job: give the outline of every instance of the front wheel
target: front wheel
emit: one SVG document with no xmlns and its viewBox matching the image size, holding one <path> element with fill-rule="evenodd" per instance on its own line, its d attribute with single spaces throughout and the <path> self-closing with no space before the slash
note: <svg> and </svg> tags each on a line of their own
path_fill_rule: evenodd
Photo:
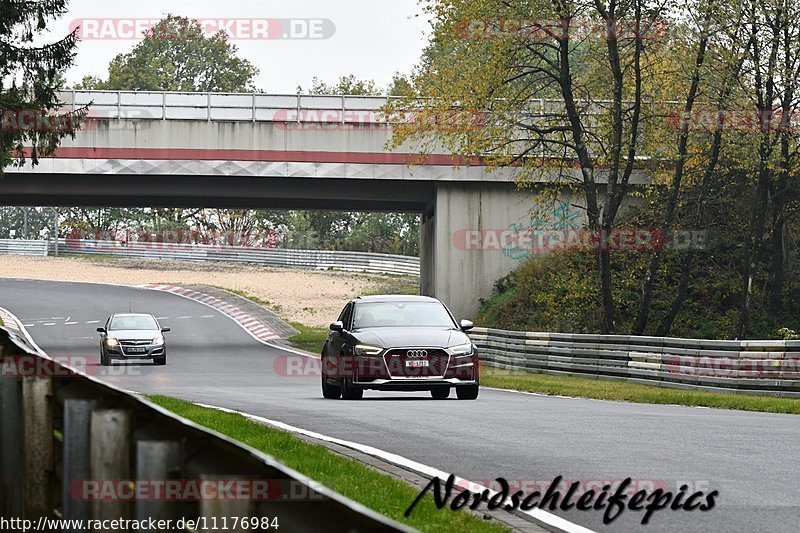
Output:
<svg viewBox="0 0 800 533">
<path fill-rule="evenodd" d="M 457 396 L 459 400 L 474 400 L 478 398 L 479 392 L 479 384 L 473 385 L 456 387 Z"/>
<path fill-rule="evenodd" d="M 157 357 L 153 358 L 153 361 L 155 365 L 161 366 L 166 365 L 166 353 L 164 353 L 164 355 Z"/>
<path fill-rule="evenodd" d="M 347 400 L 361 400 L 363 397 L 363 389 L 353 386 L 352 381 L 347 378 L 343 378 L 342 383 L 342 399 Z"/>
<path fill-rule="evenodd" d="M 325 370 L 334 370 L 335 374 L 335 364 L 331 358 L 326 358 L 324 351 L 321 355 L 321 382 L 323 397 L 326 399 L 337 399 L 341 397 L 342 389 L 339 385 L 333 385 L 328 382 L 329 373 Z"/>
</svg>

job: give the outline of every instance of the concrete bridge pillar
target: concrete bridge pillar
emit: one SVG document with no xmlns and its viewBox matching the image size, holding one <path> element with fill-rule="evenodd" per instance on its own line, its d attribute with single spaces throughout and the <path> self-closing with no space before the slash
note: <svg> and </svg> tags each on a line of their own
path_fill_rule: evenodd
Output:
<svg viewBox="0 0 800 533">
<path fill-rule="evenodd" d="M 490 297 L 495 281 L 513 270 L 525 259 L 537 252 L 525 236 L 529 239 L 531 229 L 559 229 L 578 228 L 583 219 L 583 211 L 573 206 L 568 197 L 536 207 L 536 200 L 530 191 L 519 191 L 513 182 L 438 182 L 435 189 L 432 216 L 424 217 L 421 234 L 421 289 L 423 294 L 433 296 L 445 302 L 457 318 L 474 319 L 479 311 L 480 299 Z"/>
</svg>

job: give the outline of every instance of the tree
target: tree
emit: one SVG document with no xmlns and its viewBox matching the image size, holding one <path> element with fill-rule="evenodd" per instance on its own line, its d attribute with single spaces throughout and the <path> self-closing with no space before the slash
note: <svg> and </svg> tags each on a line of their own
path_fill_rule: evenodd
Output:
<svg viewBox="0 0 800 533">
<path fill-rule="evenodd" d="M 237 56 L 238 48 L 229 43 L 226 32 L 220 31 L 207 39 L 199 23 L 191 19 L 170 14 L 144 33 L 144 39 L 128 53 L 117 55 L 110 63 L 108 80 L 100 83 L 90 78 L 84 78 L 84 82 L 90 82 L 96 89 L 203 92 L 250 92 L 255 90 L 253 78 L 258 74 L 258 69 L 247 60 Z"/>
<path fill-rule="evenodd" d="M 337 82 L 331 84 L 323 81 L 316 77 L 312 78 L 312 86 L 309 92 L 311 94 L 326 95 L 377 95 L 381 93 L 374 80 L 362 80 L 357 78 L 353 73 L 339 78 Z M 301 93 L 303 88 L 299 88 Z"/>
<path fill-rule="evenodd" d="M 389 112 L 412 113 L 419 119 L 400 124 L 394 129 L 393 146 L 416 140 L 424 152 L 439 144 L 462 156 L 480 157 L 492 168 L 514 165 L 520 170 L 520 184 L 538 182 L 543 170 L 558 170 L 556 184 L 580 191 L 589 229 L 601 239 L 613 231 L 620 209 L 630 190 L 629 182 L 640 153 L 644 124 L 655 119 L 655 110 L 642 104 L 650 98 L 646 81 L 665 49 L 656 30 L 665 15 L 665 5 L 652 1 L 574 3 L 564 0 L 550 2 L 522 0 L 427 0 L 427 8 L 432 16 L 433 34 L 431 45 L 414 79 L 417 93 L 430 98 L 408 101 L 389 108 Z M 595 253 L 605 333 L 615 332 L 617 325 L 612 276 L 612 256 L 608 247 L 598 246 Z M 540 98 L 556 97 L 552 105 L 532 105 Z M 543 168 L 542 159 L 551 163 Z M 463 115 L 475 117 L 464 121 Z"/>
<path fill-rule="evenodd" d="M 60 103 L 58 95 L 62 73 L 73 63 L 77 39 L 75 30 L 57 42 L 45 44 L 33 44 L 45 31 L 48 22 L 61 16 L 67 11 L 67 0 L 0 0 L 0 108 L 3 126 L 0 130 L 0 178 L 5 167 L 11 164 L 22 165 L 27 158 L 35 165 L 40 157 L 52 154 L 64 136 L 74 136 L 86 114 L 86 108 L 61 114 L 58 110 Z"/>
</svg>

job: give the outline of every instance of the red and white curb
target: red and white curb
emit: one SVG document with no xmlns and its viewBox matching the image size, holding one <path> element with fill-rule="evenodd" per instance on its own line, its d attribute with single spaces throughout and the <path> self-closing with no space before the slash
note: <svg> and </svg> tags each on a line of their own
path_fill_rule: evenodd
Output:
<svg viewBox="0 0 800 533">
<path fill-rule="evenodd" d="M 138 285 L 136 287 L 170 293 L 201 303 L 216 310 L 232 319 L 257 340 L 264 342 L 280 339 L 280 336 L 274 332 L 259 320 L 235 306 L 225 302 L 213 296 L 197 291 L 179 286 L 164 284 L 149 284 L 145 285 Z"/>
</svg>

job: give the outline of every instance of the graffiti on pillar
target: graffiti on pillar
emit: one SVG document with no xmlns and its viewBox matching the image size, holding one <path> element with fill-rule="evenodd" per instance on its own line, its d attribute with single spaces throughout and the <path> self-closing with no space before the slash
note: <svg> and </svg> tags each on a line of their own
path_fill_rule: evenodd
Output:
<svg viewBox="0 0 800 533">
<path fill-rule="evenodd" d="M 548 231 L 560 231 L 577 230 L 580 226 L 579 222 L 581 213 L 567 202 L 557 200 L 551 211 L 546 213 L 539 213 L 530 217 L 529 223 L 512 223 L 508 229 L 516 234 L 516 238 L 511 239 L 503 248 L 503 255 L 514 260 L 524 260 L 536 254 L 536 246 L 526 245 L 531 239 L 519 238 L 525 235 L 529 236 Z"/>
</svg>

